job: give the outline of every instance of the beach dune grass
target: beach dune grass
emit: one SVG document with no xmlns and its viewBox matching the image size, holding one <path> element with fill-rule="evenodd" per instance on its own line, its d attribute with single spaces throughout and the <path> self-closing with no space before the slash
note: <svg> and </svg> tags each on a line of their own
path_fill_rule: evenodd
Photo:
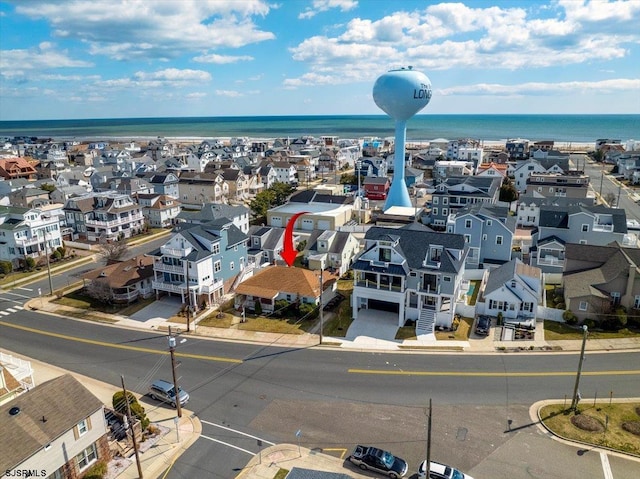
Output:
<svg viewBox="0 0 640 479">
<path fill-rule="evenodd" d="M 568 404 L 558 404 L 546 405 L 539 410 L 539 415 L 543 424 L 556 435 L 566 439 L 578 441 L 586 444 L 603 447 L 631 454 L 640 455 L 640 436 L 627 431 L 623 428 L 623 424 L 634 423 L 640 420 L 640 403 L 610 403 L 606 402 L 593 404 L 585 400 L 578 408 L 579 413 L 589 417 L 588 421 L 572 420 L 576 414 L 568 409 Z M 596 422 L 603 426 L 600 432 L 589 431 L 575 425 L 594 423 Z"/>
</svg>

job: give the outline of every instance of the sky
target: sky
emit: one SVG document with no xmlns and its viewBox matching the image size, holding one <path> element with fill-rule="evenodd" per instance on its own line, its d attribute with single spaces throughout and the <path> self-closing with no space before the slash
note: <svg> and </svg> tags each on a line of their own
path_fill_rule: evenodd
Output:
<svg viewBox="0 0 640 479">
<path fill-rule="evenodd" d="M 609 114 L 640 113 L 640 0 L 554 0 L 550 1 L 470 0 L 460 3 L 402 0 L 55 0 L 0 1 L 0 120 L 155 117 L 385 114 L 374 103 L 371 92 L 376 79 L 390 69 L 409 66 L 426 74 L 432 83 L 433 97 L 421 114 Z"/>
</svg>

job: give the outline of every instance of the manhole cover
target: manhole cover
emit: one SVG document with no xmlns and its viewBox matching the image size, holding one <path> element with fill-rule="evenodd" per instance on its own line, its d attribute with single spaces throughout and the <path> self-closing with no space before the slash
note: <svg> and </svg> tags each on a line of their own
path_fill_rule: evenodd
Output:
<svg viewBox="0 0 640 479">
<path fill-rule="evenodd" d="M 465 428 L 458 428 L 457 434 L 456 435 L 456 439 L 460 441 L 464 441 L 466 438 L 466 437 L 468 430 Z"/>
</svg>

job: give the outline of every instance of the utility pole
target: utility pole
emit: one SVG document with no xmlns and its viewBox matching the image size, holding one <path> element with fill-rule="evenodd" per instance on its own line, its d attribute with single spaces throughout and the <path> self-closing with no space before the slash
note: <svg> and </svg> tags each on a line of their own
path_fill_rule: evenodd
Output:
<svg viewBox="0 0 640 479">
<path fill-rule="evenodd" d="M 187 304 L 186 316 L 187 320 L 187 332 L 190 332 L 190 324 L 191 316 L 190 318 L 191 303 L 190 288 L 189 267 L 189 263 L 186 256 L 184 260 L 186 267 L 186 282 Z"/>
<path fill-rule="evenodd" d="M 430 479 L 430 468 L 431 446 L 431 441 L 432 419 L 432 400 L 430 397 L 429 402 L 428 416 L 427 431 L 427 447 L 426 452 L 425 475 L 425 479 Z"/>
<path fill-rule="evenodd" d="M 121 375 L 121 381 L 124 395 L 124 399 L 126 403 L 127 415 L 126 417 L 128 421 L 132 438 L 132 441 L 135 454 L 138 472 L 139 479 L 143 479 L 143 475 L 142 468 L 140 460 L 139 453 L 136 436 L 135 435 L 134 424 L 131 418 L 131 414 L 130 405 L 128 398 L 128 393 L 126 389 L 123 375 Z"/>
<path fill-rule="evenodd" d="M 357 160 L 356 165 L 356 166 L 358 170 L 358 189 L 357 193 L 358 201 L 358 223 L 360 226 L 361 222 L 361 211 L 362 213 L 361 194 L 360 190 L 361 188 L 361 178 L 360 180 L 361 172 L 361 164 L 362 164 L 361 160 Z"/>
<path fill-rule="evenodd" d="M 320 333 L 319 331 L 320 344 L 322 344 L 323 340 L 323 266 L 321 262 L 321 267 L 319 279 L 320 283 L 320 309 L 319 313 L 320 323 Z"/>
<path fill-rule="evenodd" d="M 616 207 L 619 208 L 620 208 L 619 199 L 620 201 L 621 189 L 621 185 L 619 185 L 618 188 L 618 193 L 616 203 Z"/>
<path fill-rule="evenodd" d="M 604 174 L 602 170 L 601 174 L 601 178 L 599 191 L 599 195 L 602 200 L 602 194 L 603 180 Z"/>
<path fill-rule="evenodd" d="M 584 358 L 585 351 L 586 341 L 588 334 L 588 329 L 587 325 L 583 325 L 583 337 L 580 356 L 579 362 L 574 389 L 570 410 L 575 411 L 578 405 L 579 399 L 579 384 Z"/>
<path fill-rule="evenodd" d="M 169 325 L 168 332 L 169 348 L 171 360 L 172 372 L 173 380 L 175 395 L 175 401 L 177 413 L 177 417 L 180 418 L 182 417 L 182 409 L 181 409 L 179 389 L 177 379 L 176 370 L 175 353 L 176 339 L 172 336 L 171 327 Z"/>
</svg>

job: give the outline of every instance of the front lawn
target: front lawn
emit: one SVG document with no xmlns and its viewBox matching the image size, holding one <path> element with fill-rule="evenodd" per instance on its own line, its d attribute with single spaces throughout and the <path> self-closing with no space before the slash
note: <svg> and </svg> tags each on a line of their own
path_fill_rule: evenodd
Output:
<svg viewBox="0 0 640 479">
<path fill-rule="evenodd" d="M 335 310 L 335 314 L 333 318 L 325 322 L 323 330 L 323 336 L 341 337 L 345 337 L 347 331 L 353 320 L 352 315 L 351 298 L 353 290 L 353 280 L 337 280 L 337 291 L 344 296 L 344 298 Z"/>
<path fill-rule="evenodd" d="M 454 331 L 436 331 L 435 334 L 437 340 L 444 340 L 467 341 L 469 338 L 470 332 L 475 318 L 462 317 L 459 322 L 457 329 Z"/>
<path fill-rule="evenodd" d="M 551 321 L 544 321 L 545 340 L 549 341 L 560 340 L 583 340 L 583 332 L 580 326 L 571 326 L 561 322 Z M 640 333 L 624 328 L 618 331 L 611 331 L 593 330 L 588 332 L 588 339 L 605 339 L 628 338 L 640 336 Z"/>
</svg>

